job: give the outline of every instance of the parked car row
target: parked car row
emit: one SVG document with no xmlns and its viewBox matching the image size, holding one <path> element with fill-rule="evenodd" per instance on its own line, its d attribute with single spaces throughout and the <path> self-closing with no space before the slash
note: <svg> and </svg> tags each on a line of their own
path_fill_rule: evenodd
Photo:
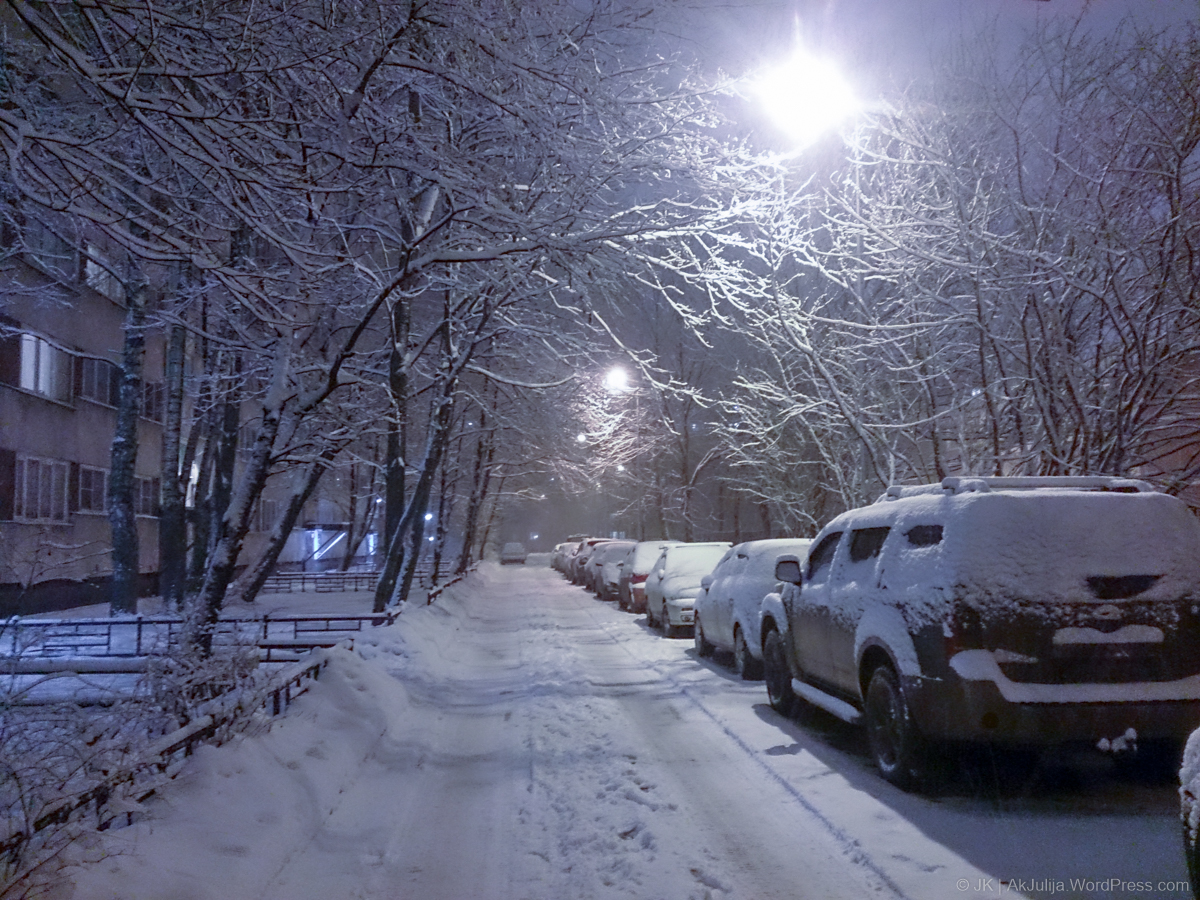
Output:
<svg viewBox="0 0 1200 900">
<path fill-rule="evenodd" d="M 671 636 L 691 627 L 698 656 L 727 650 L 745 678 L 764 674 L 770 704 L 785 714 L 805 703 L 865 726 L 874 761 L 885 778 L 908 789 L 922 785 L 935 749 L 954 744 L 1040 745 L 1085 743 L 1115 752 L 1177 750 L 1200 721 L 1200 525 L 1182 502 L 1134 479 L 1106 477 L 988 478 L 957 477 L 933 485 L 892 487 L 873 504 L 841 514 L 821 529 L 814 541 L 755 541 L 737 545 L 610 542 L 619 574 L 591 584 L 598 594 L 638 611 L 644 594 L 648 620 Z M 564 569 L 605 541 L 592 538 L 561 556 Z M 643 581 L 638 581 L 650 554 L 658 555 Z"/>
<path fill-rule="evenodd" d="M 945 749 L 980 744 L 1019 747 L 1084 745 L 1127 758 L 1178 763 L 1191 734 L 1180 778 L 1185 851 L 1194 883 L 1200 879 L 1200 524 L 1183 502 L 1135 479 L 1101 476 L 1062 477 L 950 477 L 932 485 L 890 487 L 875 503 L 838 515 L 813 539 L 694 544 L 623 542 L 617 593 L 623 608 L 641 610 L 670 637 L 691 626 L 698 658 L 726 650 L 744 678 L 764 677 L 769 704 L 784 715 L 808 705 L 865 728 L 873 761 L 884 778 L 905 789 L 920 789 L 935 780 Z"/>
</svg>

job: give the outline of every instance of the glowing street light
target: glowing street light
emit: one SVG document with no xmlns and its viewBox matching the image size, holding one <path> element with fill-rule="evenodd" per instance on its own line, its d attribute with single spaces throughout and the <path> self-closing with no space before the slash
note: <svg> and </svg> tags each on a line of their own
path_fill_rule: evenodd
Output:
<svg viewBox="0 0 1200 900">
<path fill-rule="evenodd" d="M 802 147 L 813 143 L 859 109 L 859 103 L 849 85 L 834 65 L 803 50 L 797 50 L 790 59 L 781 65 L 763 72 L 750 86 L 774 122 Z"/>
<path fill-rule="evenodd" d="M 625 370 L 618 366 L 610 369 L 606 374 L 604 382 L 605 389 L 611 393 L 621 393 L 629 390 L 628 376 Z"/>
</svg>

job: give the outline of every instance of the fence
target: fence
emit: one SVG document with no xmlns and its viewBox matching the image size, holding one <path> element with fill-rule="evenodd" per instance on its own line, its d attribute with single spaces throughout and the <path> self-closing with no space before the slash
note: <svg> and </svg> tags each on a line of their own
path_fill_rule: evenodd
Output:
<svg viewBox="0 0 1200 900">
<path fill-rule="evenodd" d="M 178 646 L 185 630 L 182 618 L 167 616 L 137 616 L 129 618 L 79 619 L 11 619 L 0 624 L 0 667 L 5 659 L 122 658 L 135 658 L 163 654 Z M 251 618 L 223 618 L 218 621 L 214 634 L 214 644 L 242 643 L 274 644 L 278 647 L 286 640 L 298 649 L 328 643 L 314 637 L 359 632 L 367 625 L 385 625 L 394 622 L 394 613 L 347 615 L 324 614 L 264 616 Z"/>
<path fill-rule="evenodd" d="M 219 729 L 245 713 L 239 707 L 203 716 L 161 738 L 149 747 L 139 762 L 111 775 L 80 793 L 60 800 L 45 810 L 24 828 L 13 832 L 0 842 L 0 856 L 10 873 L 18 866 L 23 852 L 33 837 L 53 826 L 66 824 L 76 815 L 94 806 L 97 829 L 102 830 L 110 826 L 120 813 L 121 804 L 109 804 L 117 790 L 127 784 L 132 785 L 133 798 L 140 803 L 154 793 L 154 787 L 138 790 L 135 784 L 149 773 L 165 773 L 182 752 L 184 757 L 191 755 L 196 745 L 216 738 Z M 318 678 L 328 659 L 323 657 L 314 661 L 301 663 L 273 675 L 265 691 L 272 715 L 280 715 L 295 697 L 307 690 L 307 682 Z M 131 813 L 126 812 L 126 825 L 132 821 Z"/>
</svg>

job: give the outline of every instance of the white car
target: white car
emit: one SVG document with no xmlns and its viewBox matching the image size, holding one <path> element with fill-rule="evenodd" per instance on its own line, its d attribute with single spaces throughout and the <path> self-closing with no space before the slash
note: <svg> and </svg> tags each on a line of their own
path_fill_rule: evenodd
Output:
<svg viewBox="0 0 1200 900">
<path fill-rule="evenodd" d="M 675 637 L 684 628 L 692 626 L 694 601 L 700 591 L 702 579 L 709 574 L 731 546 L 731 542 L 700 542 L 669 545 L 663 548 L 645 583 L 648 622 L 653 627 L 662 627 L 665 637 Z"/>
<path fill-rule="evenodd" d="M 783 559 L 793 559 L 803 566 L 811 541 L 807 539 L 784 538 L 743 542 L 730 549 L 709 576 L 705 577 L 695 605 L 693 629 L 696 650 L 699 656 L 709 656 L 716 650 L 732 652 L 737 672 L 746 680 L 762 678 L 761 621 L 763 597 L 779 589 L 775 576 L 776 564 Z"/>
</svg>

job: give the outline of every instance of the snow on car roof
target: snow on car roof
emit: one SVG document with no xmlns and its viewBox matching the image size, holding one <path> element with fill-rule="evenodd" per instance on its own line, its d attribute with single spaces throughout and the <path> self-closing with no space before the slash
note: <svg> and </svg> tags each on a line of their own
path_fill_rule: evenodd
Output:
<svg viewBox="0 0 1200 900">
<path fill-rule="evenodd" d="M 907 577 L 901 578 L 904 567 L 888 564 L 889 586 L 896 580 L 936 582 L 968 602 L 1061 600 L 1071 602 L 1094 602 L 1106 599 L 1103 579 L 1113 580 L 1128 576 L 1154 576 L 1137 597 L 1151 601 L 1200 594 L 1200 525 L 1179 499 L 1155 492 L 1124 493 L 1045 488 L 1036 490 L 992 490 L 954 494 L 945 492 L 917 494 L 843 513 L 827 526 L 828 530 L 886 527 L 905 535 L 915 525 L 941 525 L 944 529 L 944 543 L 923 548 L 890 541 L 884 557 L 903 551 L 913 556 Z"/>
</svg>

